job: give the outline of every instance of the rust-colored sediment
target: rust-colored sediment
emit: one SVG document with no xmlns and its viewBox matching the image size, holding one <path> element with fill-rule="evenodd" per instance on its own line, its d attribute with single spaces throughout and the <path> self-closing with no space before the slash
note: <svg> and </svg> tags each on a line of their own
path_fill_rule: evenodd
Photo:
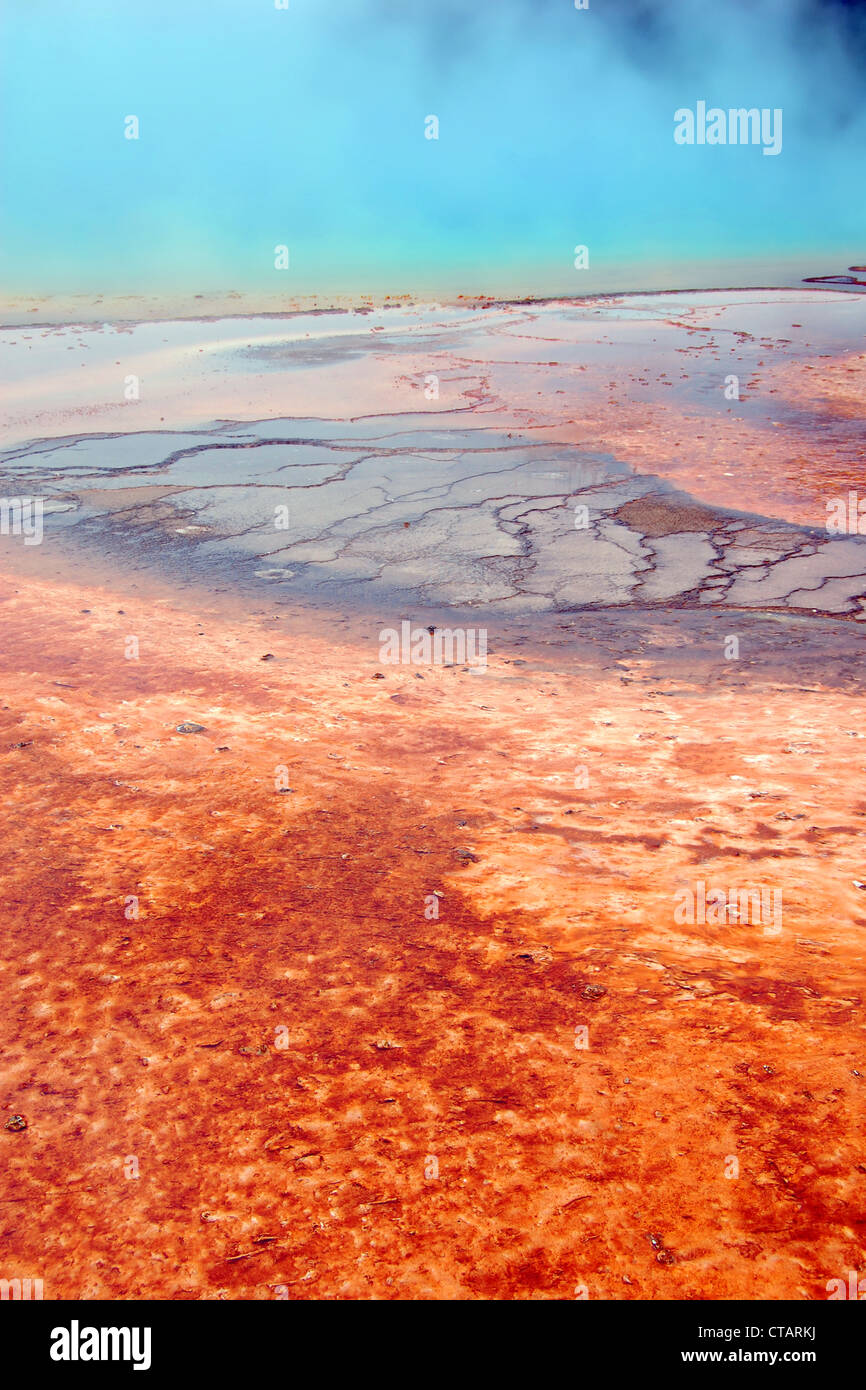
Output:
<svg viewBox="0 0 866 1390">
<path fill-rule="evenodd" d="M 659 674 L 651 628 L 629 662 L 592 669 L 558 645 L 540 654 L 502 643 L 481 678 L 457 668 L 377 667 L 375 644 L 265 625 L 264 620 L 21 577 L 2 580 L 0 759 L 3 799 L 2 1116 L 24 1115 L 26 1131 L 1 1130 L 3 1274 L 43 1276 L 46 1298 L 249 1298 L 438 1297 L 593 1298 L 826 1298 L 826 1281 L 863 1266 L 863 892 L 862 697 L 791 673 L 772 679 L 732 662 L 690 659 L 690 682 Z M 782 887 L 784 931 L 674 924 L 673 892 L 696 882 Z M 139 660 L 124 657 L 127 636 L 138 636 Z M 206 726 L 203 733 L 174 732 L 186 719 Z"/>
</svg>

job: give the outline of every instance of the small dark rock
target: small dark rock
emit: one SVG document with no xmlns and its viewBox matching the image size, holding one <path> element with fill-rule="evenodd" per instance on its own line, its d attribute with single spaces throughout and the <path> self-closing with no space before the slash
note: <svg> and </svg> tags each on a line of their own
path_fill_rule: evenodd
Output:
<svg viewBox="0 0 866 1390">
<path fill-rule="evenodd" d="M 259 659 L 262 661 L 271 661 L 276 659 L 274 654 L 270 653 L 266 653 Z"/>
<path fill-rule="evenodd" d="M 20 1115 L 12 1115 L 6 1122 L 4 1127 L 7 1131 L 14 1132 L 22 1132 L 28 1128 L 28 1122 L 24 1116 Z"/>
<path fill-rule="evenodd" d="M 184 721 L 176 726 L 176 732 L 183 734 L 195 734 L 205 732 L 205 726 L 189 721 Z"/>
</svg>

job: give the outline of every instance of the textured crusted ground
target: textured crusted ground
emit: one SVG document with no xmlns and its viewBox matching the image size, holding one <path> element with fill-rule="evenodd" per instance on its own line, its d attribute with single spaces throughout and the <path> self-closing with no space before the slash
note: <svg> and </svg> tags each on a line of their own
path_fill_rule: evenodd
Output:
<svg viewBox="0 0 866 1390">
<path fill-rule="evenodd" d="M 497 641 L 485 676 L 455 668 L 381 668 L 362 631 L 232 614 L 202 602 L 9 578 L 4 581 L 0 761 L 3 799 L 2 1112 L 26 1117 L 26 1131 L 1 1130 L 3 1274 L 44 1277 L 46 1297 L 575 1297 L 653 1298 L 824 1297 L 827 1280 L 862 1266 L 862 929 L 863 732 L 854 624 L 819 632 L 805 620 L 744 618 L 742 662 L 721 659 L 723 624 L 710 615 L 642 618 L 629 627 L 588 615 L 534 643 Z M 783 888 L 785 922 L 778 938 L 751 924 L 676 926 L 673 894 L 697 881 Z M 124 658 L 128 635 L 139 636 L 139 660 Z"/>
</svg>

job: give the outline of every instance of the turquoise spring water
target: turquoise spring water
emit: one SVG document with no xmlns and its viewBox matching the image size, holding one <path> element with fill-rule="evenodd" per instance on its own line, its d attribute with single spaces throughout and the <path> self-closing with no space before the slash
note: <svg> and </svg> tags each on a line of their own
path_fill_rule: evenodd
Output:
<svg viewBox="0 0 866 1390">
<path fill-rule="evenodd" d="M 0 23 L 3 50 L 0 281 L 5 292 L 60 293 L 283 289 L 289 294 L 357 292 L 582 293 L 593 289 L 707 283 L 778 283 L 864 261 L 866 127 L 857 46 L 837 7 L 794 0 L 728 0 L 727 5 L 593 0 L 585 11 L 568 0 L 441 0 L 433 5 L 374 0 L 236 0 L 138 0 L 41 0 L 40 4 L 6 8 Z M 674 112 L 702 101 L 723 108 L 782 110 L 782 151 L 768 158 L 760 146 L 675 144 Z M 588 269 L 574 268 L 577 245 L 588 247 Z M 275 269 L 277 246 L 288 247 L 288 269 Z"/>
</svg>

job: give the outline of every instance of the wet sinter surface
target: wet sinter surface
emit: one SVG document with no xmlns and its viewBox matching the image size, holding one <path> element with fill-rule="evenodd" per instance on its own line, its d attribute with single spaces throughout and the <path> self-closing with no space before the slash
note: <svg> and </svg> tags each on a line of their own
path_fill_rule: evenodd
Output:
<svg viewBox="0 0 866 1390">
<path fill-rule="evenodd" d="M 169 432 L 72 438 L 8 451 L 0 460 L 5 491 L 44 497 L 46 525 L 105 546 L 112 540 L 157 555 L 181 544 L 197 562 L 227 560 L 285 592 L 317 593 L 326 601 L 412 600 L 431 605 L 479 606 L 503 612 L 561 611 L 589 605 L 656 604 L 678 600 L 710 605 L 799 609 L 863 617 L 866 597 L 866 538 L 739 514 L 697 503 L 656 476 L 638 475 L 612 458 L 466 423 L 465 415 L 439 413 L 434 428 L 424 415 L 371 419 L 350 424 L 316 420 L 279 420 L 178 435 Z"/>
</svg>

